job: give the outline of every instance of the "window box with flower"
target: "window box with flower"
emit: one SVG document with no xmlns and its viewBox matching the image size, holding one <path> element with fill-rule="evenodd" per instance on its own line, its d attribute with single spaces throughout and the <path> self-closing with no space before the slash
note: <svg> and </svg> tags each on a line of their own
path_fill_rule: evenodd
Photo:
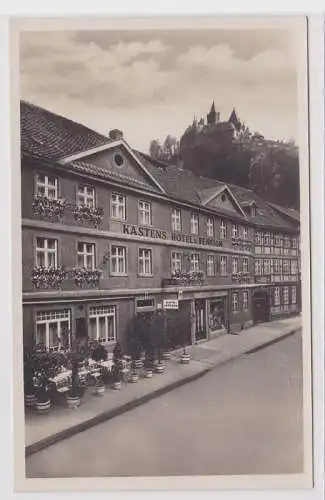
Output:
<svg viewBox="0 0 325 500">
<path fill-rule="evenodd" d="M 42 266 L 34 266 L 32 273 L 32 282 L 34 287 L 38 289 L 47 289 L 52 288 L 56 289 L 61 288 L 63 282 L 66 276 L 66 272 L 64 266 L 61 265 L 56 267 L 52 266 L 48 267 Z"/>
<path fill-rule="evenodd" d="M 52 198 L 45 196 L 40 196 L 38 195 L 34 197 L 32 206 L 33 210 L 33 215 L 56 220 L 57 220 L 63 217 L 66 204 L 66 200 L 59 198 Z"/>
<path fill-rule="evenodd" d="M 203 271 L 192 271 L 188 272 L 174 271 L 171 276 L 171 278 L 165 279 L 163 281 L 163 286 L 173 285 L 178 286 L 182 285 L 186 286 L 190 286 L 198 284 L 200 285 L 204 283 L 205 276 Z"/>
<path fill-rule="evenodd" d="M 99 269 L 92 269 L 79 267 L 72 270 L 72 276 L 74 279 L 76 287 L 84 287 L 95 288 L 99 286 L 99 283 L 102 273 Z"/>
<path fill-rule="evenodd" d="M 97 227 L 102 223 L 104 215 L 104 210 L 99 207 L 94 207 L 86 205 L 78 205 L 74 207 L 73 214 L 75 221 L 81 222 L 90 223 Z"/>
</svg>

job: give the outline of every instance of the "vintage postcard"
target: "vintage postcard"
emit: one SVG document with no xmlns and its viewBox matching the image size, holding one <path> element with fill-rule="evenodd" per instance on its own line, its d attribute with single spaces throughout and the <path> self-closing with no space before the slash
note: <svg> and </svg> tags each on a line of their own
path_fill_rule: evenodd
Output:
<svg viewBox="0 0 325 500">
<path fill-rule="evenodd" d="M 308 123 L 308 24 L 306 16 L 278 16 L 267 17 L 54 19 L 14 19 L 11 24 L 11 83 L 13 208 L 15 351 L 15 460 L 16 488 L 20 491 L 79 491 L 83 490 L 312 488 L 312 429 Z"/>
</svg>

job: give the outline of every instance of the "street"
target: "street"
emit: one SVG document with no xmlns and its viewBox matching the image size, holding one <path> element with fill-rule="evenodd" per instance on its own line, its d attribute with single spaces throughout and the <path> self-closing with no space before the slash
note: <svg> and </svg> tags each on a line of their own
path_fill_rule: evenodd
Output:
<svg viewBox="0 0 325 500">
<path fill-rule="evenodd" d="M 231 474 L 283 474 L 302 472 L 303 464 L 302 419 L 302 380 L 301 331 L 273 345 L 224 365 L 195 381 L 170 392 L 135 409 L 30 456 L 26 462 L 26 477 L 75 477 L 132 476 Z"/>
</svg>

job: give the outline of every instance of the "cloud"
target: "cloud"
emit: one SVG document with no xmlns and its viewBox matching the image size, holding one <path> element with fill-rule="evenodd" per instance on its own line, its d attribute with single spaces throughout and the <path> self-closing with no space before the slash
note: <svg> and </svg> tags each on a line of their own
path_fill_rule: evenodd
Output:
<svg viewBox="0 0 325 500">
<path fill-rule="evenodd" d="M 270 32 L 264 38 L 262 33 L 227 32 L 219 31 L 204 33 L 141 32 L 141 36 L 133 32 L 87 32 L 24 32 L 21 37 L 21 95 L 25 99 L 76 119 L 86 119 L 86 123 L 94 127 L 96 113 L 99 121 L 105 125 L 104 134 L 117 123 L 106 124 L 108 115 L 118 121 L 118 116 L 129 117 L 127 124 L 119 123 L 120 128 L 135 129 L 138 135 L 146 129 L 138 126 L 142 116 L 151 120 L 151 126 L 145 130 L 155 129 L 155 136 L 169 121 L 171 129 L 162 131 L 161 135 L 171 132 L 181 134 L 192 119 L 194 113 L 204 115 L 214 97 L 223 118 L 227 117 L 233 106 L 237 107 L 241 118 L 249 125 L 267 134 L 289 135 L 295 126 L 297 102 L 296 91 L 296 63 L 290 37 Z M 146 137 L 147 144 L 151 137 Z"/>
</svg>

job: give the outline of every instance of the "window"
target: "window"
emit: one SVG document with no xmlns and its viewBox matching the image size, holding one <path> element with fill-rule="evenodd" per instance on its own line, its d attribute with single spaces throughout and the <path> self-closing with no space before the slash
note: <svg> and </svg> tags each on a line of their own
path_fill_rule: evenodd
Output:
<svg viewBox="0 0 325 500">
<path fill-rule="evenodd" d="M 113 219 L 124 220 L 126 219 L 126 200 L 125 196 L 119 194 L 113 193 L 112 192 L 111 199 L 111 216 Z"/>
<path fill-rule="evenodd" d="M 296 275 L 298 270 L 298 265 L 297 260 L 291 260 L 291 275 Z"/>
<path fill-rule="evenodd" d="M 152 218 L 151 215 L 151 203 L 143 201 L 139 201 L 139 221 L 140 225 L 151 225 Z"/>
<path fill-rule="evenodd" d="M 112 246 L 111 249 L 111 274 L 126 274 L 126 248 L 121 246 Z"/>
<path fill-rule="evenodd" d="M 182 267 L 182 254 L 179 252 L 172 252 L 171 257 L 171 263 L 172 273 L 174 273 L 177 271 L 181 271 Z"/>
<path fill-rule="evenodd" d="M 275 274 L 279 274 L 280 272 L 280 263 L 278 259 L 274 259 L 273 264 L 273 269 Z"/>
<path fill-rule="evenodd" d="M 207 237 L 209 237 L 213 238 L 214 234 L 214 226 L 213 217 L 208 217 L 207 219 L 207 223 L 206 227 Z"/>
<path fill-rule="evenodd" d="M 226 276 L 228 271 L 227 267 L 227 256 L 221 256 L 220 259 L 220 268 L 221 276 Z"/>
<path fill-rule="evenodd" d="M 234 312 L 238 312 L 239 308 L 238 293 L 233 293 L 232 296 L 232 311 Z"/>
<path fill-rule="evenodd" d="M 248 258 L 244 257 L 242 260 L 242 270 L 244 273 L 248 273 L 248 271 L 249 263 Z"/>
<path fill-rule="evenodd" d="M 263 244 L 263 240 L 262 233 L 259 231 L 257 231 L 255 235 L 255 241 L 256 245 L 261 245 Z"/>
<path fill-rule="evenodd" d="M 172 230 L 175 231 L 181 231 L 181 210 L 178 208 L 174 208 L 172 214 Z"/>
<path fill-rule="evenodd" d="M 54 239 L 42 238 L 37 237 L 36 240 L 36 265 L 47 268 L 52 267 L 57 267 L 57 240 Z"/>
<path fill-rule="evenodd" d="M 78 185 L 77 190 L 77 205 L 80 206 L 87 206 L 91 208 L 95 208 L 95 189 L 92 187 L 84 185 Z"/>
<path fill-rule="evenodd" d="M 271 263 L 270 259 L 265 259 L 264 262 L 264 275 L 270 275 L 271 273 Z"/>
<path fill-rule="evenodd" d="M 234 274 L 238 273 L 238 269 L 239 265 L 238 267 L 239 262 L 238 257 L 233 257 L 232 260 L 232 273 Z"/>
<path fill-rule="evenodd" d="M 256 216 L 256 210 L 257 212 L 256 207 L 256 206 L 257 205 L 253 204 L 251 206 L 251 216 L 254 217 Z"/>
<path fill-rule="evenodd" d="M 39 173 L 36 177 L 36 195 L 39 196 L 44 196 L 48 198 L 55 199 L 59 198 L 58 197 L 58 181 L 57 177 L 40 174 Z"/>
<path fill-rule="evenodd" d="M 292 248 L 296 249 L 297 247 L 297 238 L 293 237 L 292 240 Z"/>
<path fill-rule="evenodd" d="M 287 236 L 285 236 L 284 239 L 284 246 L 285 248 L 289 248 L 291 245 L 290 238 Z"/>
<path fill-rule="evenodd" d="M 77 245 L 77 263 L 78 267 L 81 267 L 90 269 L 94 269 L 95 265 L 95 245 L 91 243 L 82 242 L 78 242 Z"/>
<path fill-rule="evenodd" d="M 233 238 L 237 238 L 239 233 L 238 225 L 236 224 L 232 224 L 232 236 Z"/>
<path fill-rule="evenodd" d="M 214 276 L 215 274 L 215 260 L 213 255 L 208 255 L 207 258 L 207 276 Z"/>
<path fill-rule="evenodd" d="M 199 270 L 199 254 L 195 253 L 192 253 L 190 257 L 190 270 L 194 272 L 198 272 Z"/>
<path fill-rule="evenodd" d="M 105 306 L 101 306 L 89 307 L 89 339 L 105 342 L 114 342 L 116 339 L 116 306 L 110 305 Z"/>
<path fill-rule="evenodd" d="M 264 235 L 264 245 L 269 246 L 271 243 L 271 236 L 270 232 L 266 232 Z"/>
<path fill-rule="evenodd" d="M 116 153 L 113 158 L 116 165 L 119 167 L 123 166 L 124 163 L 124 159 L 122 155 L 118 153 Z"/>
<path fill-rule="evenodd" d="M 289 303 L 289 289 L 288 287 L 284 287 L 283 290 L 283 301 L 284 305 L 288 305 Z"/>
<path fill-rule="evenodd" d="M 262 275 L 262 260 L 260 259 L 256 259 L 255 262 L 255 274 L 258 275 Z"/>
<path fill-rule="evenodd" d="M 142 275 L 152 275 L 152 253 L 151 249 L 141 248 L 139 250 L 139 274 Z"/>
<path fill-rule="evenodd" d="M 292 286 L 291 291 L 291 302 L 292 304 L 296 304 L 297 296 L 297 291 L 296 286 Z"/>
<path fill-rule="evenodd" d="M 198 234 L 198 226 L 199 222 L 198 219 L 198 215 L 196 214 L 191 214 L 190 229 L 190 233 L 193 234 Z"/>
<path fill-rule="evenodd" d="M 40 311 L 36 312 L 36 344 L 41 344 L 48 348 L 54 347 L 60 344 L 70 345 L 71 314 L 69 309 L 62 309 L 64 310 Z"/>
<path fill-rule="evenodd" d="M 290 261 L 288 260 L 283 260 L 283 274 L 289 274 L 290 270 Z"/>
<path fill-rule="evenodd" d="M 280 291 L 279 287 L 275 287 L 274 290 L 273 296 L 274 300 L 274 304 L 275 306 L 279 306 L 280 304 Z"/>
<path fill-rule="evenodd" d="M 274 238 L 275 246 L 279 246 L 277 247 L 281 246 L 281 236 L 279 234 L 275 234 L 275 240 Z"/>
<path fill-rule="evenodd" d="M 248 238 L 248 228 L 244 227 L 243 226 L 242 232 L 242 236 L 244 240 L 247 240 Z"/>
<path fill-rule="evenodd" d="M 222 220 L 221 222 L 220 220 L 220 239 L 223 240 L 227 239 L 227 227 L 226 222 Z"/>
<path fill-rule="evenodd" d="M 248 310 L 248 291 L 244 291 L 243 294 L 242 298 L 243 300 L 243 310 Z"/>
</svg>

